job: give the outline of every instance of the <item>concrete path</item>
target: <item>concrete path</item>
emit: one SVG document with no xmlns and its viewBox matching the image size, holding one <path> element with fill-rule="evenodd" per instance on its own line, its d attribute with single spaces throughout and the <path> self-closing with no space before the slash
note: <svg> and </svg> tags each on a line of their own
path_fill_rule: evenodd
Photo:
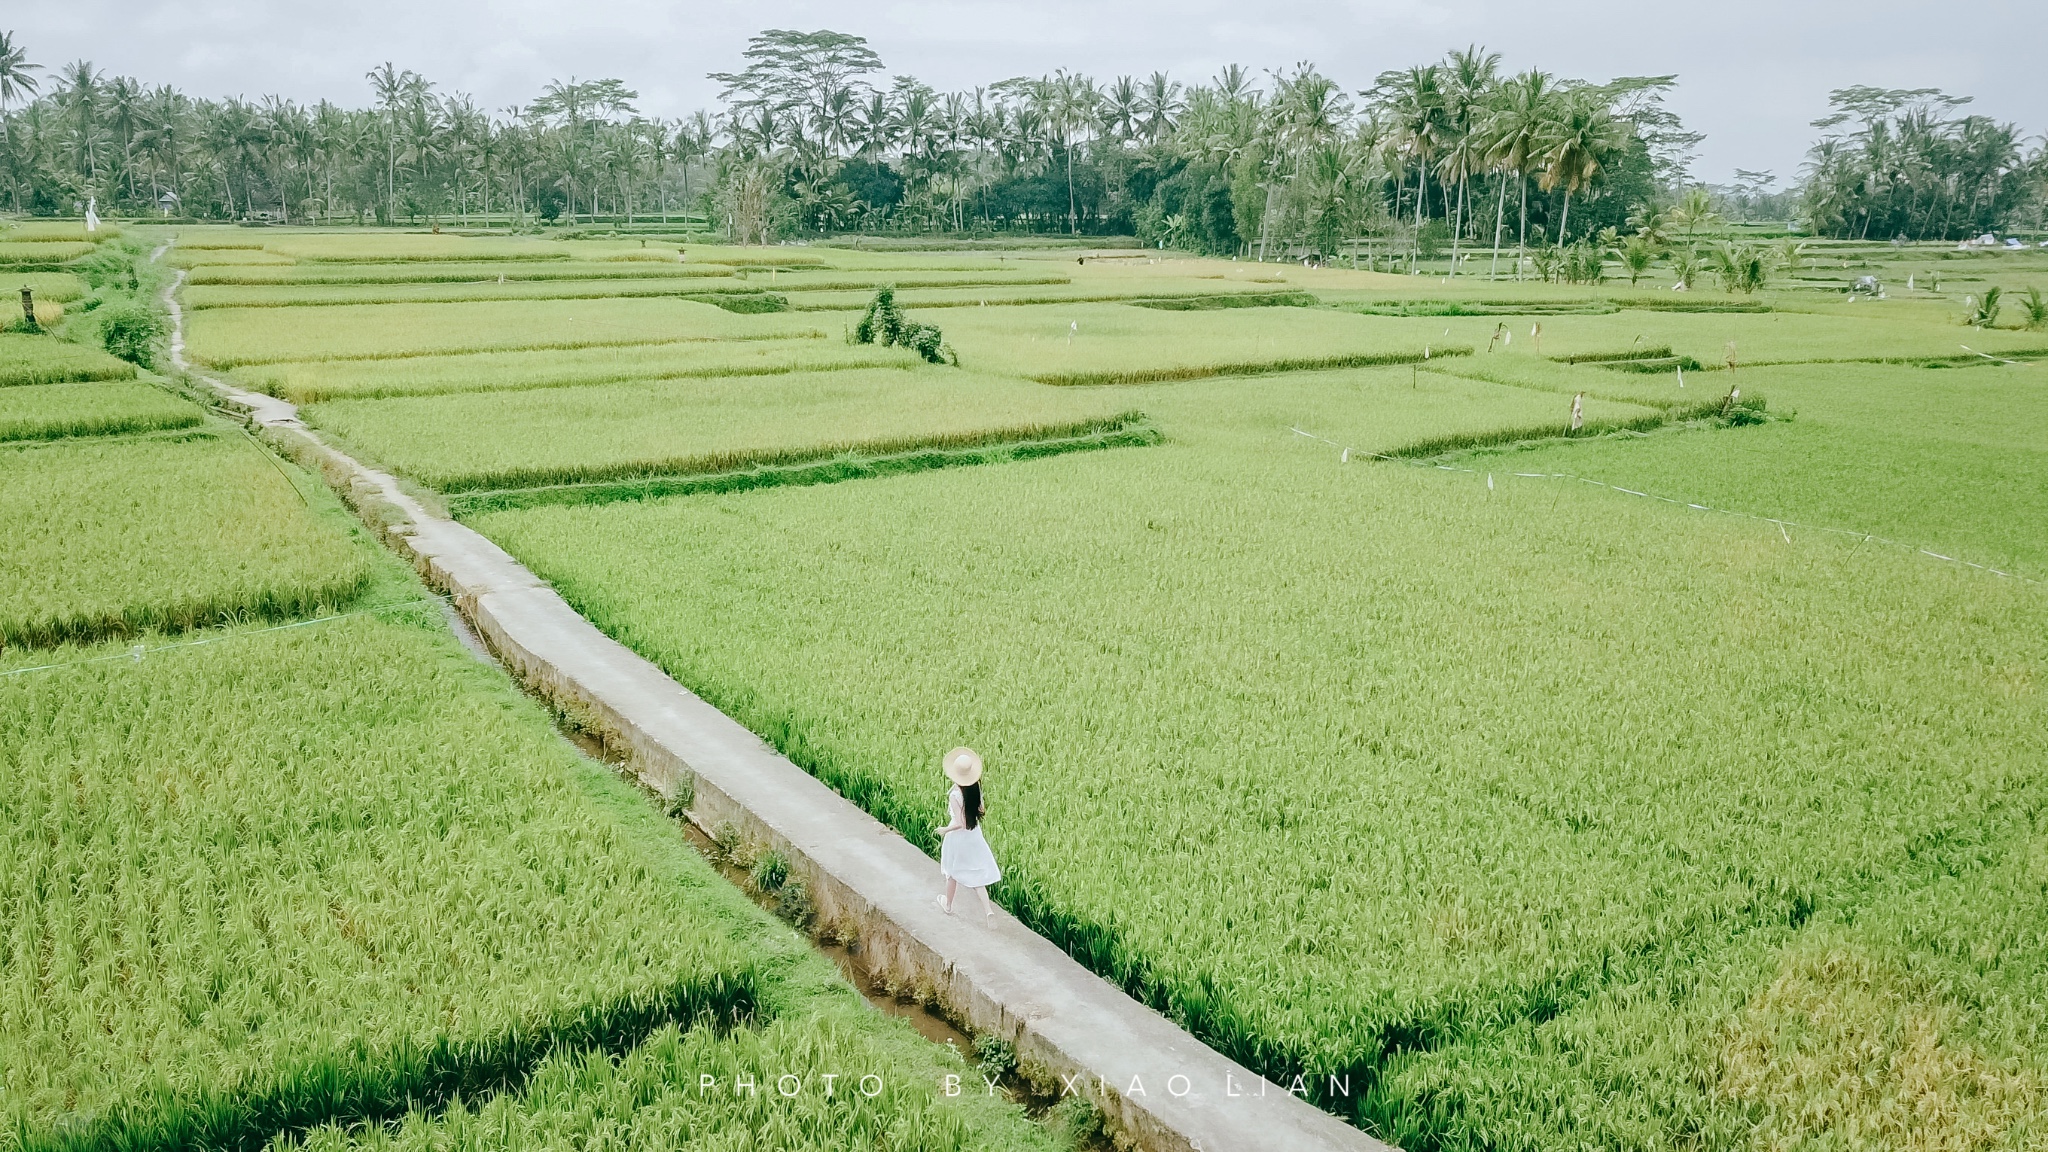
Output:
<svg viewBox="0 0 2048 1152">
<path fill-rule="evenodd" d="M 808 885 L 821 923 L 855 939 L 868 970 L 935 999 L 973 1030 L 1009 1038 L 1025 1064 L 1058 1079 L 1050 1087 L 1086 1094 L 1100 1106 L 1114 1127 L 1153 1152 L 1382 1150 L 1388 1147 L 1244 1069 L 1092 973 L 1004 912 L 985 920 L 969 898 L 949 917 L 932 902 L 941 884 L 932 859 L 634 653 L 601 633 L 520 563 L 474 530 L 433 513 L 405 493 L 392 476 L 368 468 L 327 446 L 300 421 L 295 406 L 191 370 L 184 354 L 182 311 L 174 296 L 183 272 L 165 292 L 173 320 L 171 362 L 243 410 L 283 448 L 320 471 L 438 586 L 447 590 L 472 625 L 515 675 L 631 753 L 635 770 L 666 794 L 691 796 L 691 819 L 711 834 L 728 827 L 755 843 L 781 849 Z"/>
</svg>

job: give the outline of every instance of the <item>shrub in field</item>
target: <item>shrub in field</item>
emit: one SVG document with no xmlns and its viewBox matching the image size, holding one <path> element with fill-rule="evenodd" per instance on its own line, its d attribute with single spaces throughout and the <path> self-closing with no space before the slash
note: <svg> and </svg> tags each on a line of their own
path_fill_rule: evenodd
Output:
<svg viewBox="0 0 2048 1152">
<path fill-rule="evenodd" d="M 1970 318 L 1970 323 L 1979 328 L 1990 328 L 1996 325 L 2002 310 L 2002 289 L 1995 285 L 1986 288 L 1975 306 Z"/>
<path fill-rule="evenodd" d="M 912 348 L 928 363 L 958 363 L 957 355 L 946 345 L 938 327 L 911 321 L 895 304 L 895 288 L 886 286 L 877 290 L 860 319 L 849 335 L 849 342 L 856 344 L 872 344 Z"/>
<path fill-rule="evenodd" d="M 1768 280 L 1772 258 L 1767 249 L 1755 244 L 1725 242 L 1712 249 L 1712 259 L 1716 275 L 1721 279 L 1725 291 L 1732 294 L 1738 292 L 1749 295 L 1763 288 Z"/>
<path fill-rule="evenodd" d="M 1690 247 L 1673 249 L 1667 256 L 1676 279 L 1675 287 L 1690 290 L 1704 266 L 1704 262 L 1698 250 Z"/>
<path fill-rule="evenodd" d="M 164 339 L 165 323 L 152 308 L 139 304 L 124 304 L 101 310 L 97 318 L 101 343 L 108 353 L 146 368 L 154 366 L 157 345 Z"/>
<path fill-rule="evenodd" d="M 686 295 L 681 298 L 713 304 L 727 311 L 742 314 L 759 314 L 789 311 L 789 302 L 787 297 L 777 293 L 762 291 L 728 292 Z"/>
<path fill-rule="evenodd" d="M 1617 257 L 1628 274 L 1631 286 L 1635 286 L 1643 275 L 1649 271 L 1655 260 L 1658 251 L 1657 246 L 1645 237 L 1633 236 L 1616 251 Z"/>
<path fill-rule="evenodd" d="M 2029 287 L 2026 293 L 2021 299 L 2021 306 L 2027 316 L 2026 327 L 2030 330 L 2048 329 L 2048 300 L 2038 287 Z"/>
</svg>

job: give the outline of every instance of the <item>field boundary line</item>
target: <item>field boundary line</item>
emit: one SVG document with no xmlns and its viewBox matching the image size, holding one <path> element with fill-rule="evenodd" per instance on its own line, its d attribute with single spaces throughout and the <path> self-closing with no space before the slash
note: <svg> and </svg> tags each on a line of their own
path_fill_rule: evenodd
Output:
<svg viewBox="0 0 2048 1152">
<path fill-rule="evenodd" d="M 163 291 L 172 319 L 171 362 L 239 410 L 280 450 L 319 470 L 372 529 L 414 563 L 432 587 L 441 588 L 513 676 L 630 755 L 633 770 L 665 797 L 690 797 L 689 819 L 708 833 L 735 832 L 782 852 L 813 895 L 819 922 L 856 937 L 871 973 L 924 993 L 972 1030 L 1010 1041 L 1024 1066 L 1060 1079 L 1062 1089 L 1091 1098 L 1120 1135 L 1149 1152 L 1225 1152 L 1284 1148 L 1294 1152 L 1386 1152 L 1388 1146 L 1220 1054 L 999 910 L 987 925 L 943 913 L 932 899 L 940 879 L 933 859 L 580 615 L 552 588 L 494 543 L 461 523 L 428 510 L 387 473 L 375 471 L 331 447 L 300 420 L 295 405 L 238 388 L 189 367 L 183 353 L 183 316 L 175 296 L 182 274 Z"/>
<path fill-rule="evenodd" d="M 1062 435 L 1040 435 L 962 444 L 937 443 L 884 452 L 854 449 L 817 457 L 775 461 L 715 471 L 653 473 L 615 478 L 486 489 L 441 491 L 442 500 L 457 518 L 491 512 L 564 504 L 597 504 L 700 494 L 719 494 L 782 487 L 804 487 L 1122 447 L 1149 446 L 1164 438 L 1142 413 L 1132 412 L 1092 423 L 1099 426 Z"/>
<path fill-rule="evenodd" d="M 1720 507 L 1625 487 L 1570 473 L 1497 472 L 1409 458 L 1350 447 L 1294 426 L 1289 427 L 1295 434 L 1342 450 L 1341 463 L 1355 456 L 1437 470 L 1487 476 L 1490 488 L 1495 475 L 1518 479 L 1574 480 L 1619 493 L 1696 510 L 1758 521 L 1776 526 L 1787 544 L 1791 543 L 1789 528 L 1827 533 L 1911 551 L 1939 560 L 1967 567 L 2035 586 L 2048 586 L 2048 581 L 1932 551 L 1920 545 L 1879 536 L 1865 531 L 1813 524 Z"/>
<path fill-rule="evenodd" d="M 97 663 L 126 660 L 138 663 L 146 656 L 170 650 L 219 643 L 261 634 L 299 628 L 416 605 L 445 603 L 446 597 L 430 596 L 394 602 L 367 608 L 309 618 L 255 629 L 229 630 L 207 637 L 152 646 L 136 644 L 123 651 L 100 656 L 0 671 L 1 678 Z"/>
</svg>

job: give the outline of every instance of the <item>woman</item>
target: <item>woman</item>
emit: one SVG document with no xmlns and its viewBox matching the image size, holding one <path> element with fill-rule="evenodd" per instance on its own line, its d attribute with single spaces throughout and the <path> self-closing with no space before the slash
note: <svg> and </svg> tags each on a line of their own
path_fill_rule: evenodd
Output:
<svg viewBox="0 0 2048 1152">
<path fill-rule="evenodd" d="M 946 891 L 935 899 L 942 911 L 950 915 L 958 886 L 965 885 L 978 892 L 986 917 L 993 918 L 994 908 L 986 893 L 986 887 L 1000 880 L 1001 874 L 979 826 L 984 811 L 980 786 L 982 758 L 970 748 L 958 747 L 947 753 L 941 765 L 954 786 L 949 795 L 950 822 L 933 830 L 942 837 L 941 872 L 947 878 Z"/>
</svg>

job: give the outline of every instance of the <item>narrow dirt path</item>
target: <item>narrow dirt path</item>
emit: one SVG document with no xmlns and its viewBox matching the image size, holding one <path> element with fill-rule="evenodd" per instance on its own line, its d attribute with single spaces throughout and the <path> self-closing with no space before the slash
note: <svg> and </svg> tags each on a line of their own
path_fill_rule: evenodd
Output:
<svg viewBox="0 0 2048 1152">
<path fill-rule="evenodd" d="M 370 469 L 326 444 L 300 420 L 295 405 L 236 387 L 192 367 L 185 353 L 180 271 L 163 293 L 172 322 L 170 362 L 247 414 L 283 450 L 321 471 L 377 531 L 444 589 L 508 670 L 630 752 L 636 772 L 667 796 L 691 796 L 690 819 L 708 834 L 728 825 L 747 838 L 781 850 L 813 894 L 819 922 L 858 936 L 868 970 L 929 996 L 975 1030 L 1011 1041 L 1022 1062 L 1059 1078 L 1063 1089 L 1092 1098 L 1116 1129 L 1150 1152 L 1287 1149 L 1291 1152 L 1382 1152 L 1386 1146 L 1238 1065 L 1102 979 L 1009 916 L 944 915 L 932 902 L 939 880 L 934 862 L 890 829 L 787 760 L 752 733 L 595 628 L 531 572 L 481 534 L 421 506 L 389 474 Z"/>
</svg>

